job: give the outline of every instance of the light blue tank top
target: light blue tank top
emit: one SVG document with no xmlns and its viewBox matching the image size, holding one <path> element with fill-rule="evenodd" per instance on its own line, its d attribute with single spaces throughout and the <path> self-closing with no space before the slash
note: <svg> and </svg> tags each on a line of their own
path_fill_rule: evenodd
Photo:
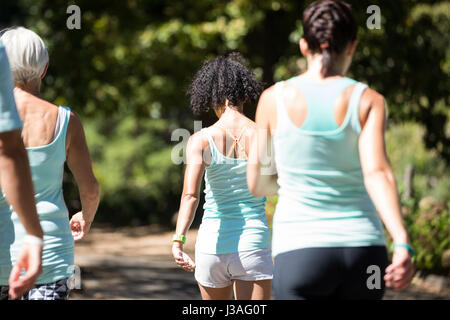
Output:
<svg viewBox="0 0 450 320">
<path fill-rule="evenodd" d="M 36 281 L 37 284 L 44 284 L 54 282 L 72 275 L 74 262 L 74 241 L 70 230 L 68 211 L 64 201 L 62 188 L 64 165 L 66 158 L 66 134 L 70 116 L 70 108 L 63 108 L 64 112 L 59 114 L 63 116 L 60 131 L 50 144 L 43 146 L 27 148 L 34 186 L 37 209 L 44 235 L 43 264 L 43 272 Z M 17 215 L 6 201 L 3 192 L 0 196 L 0 285 L 7 285 L 10 271 L 21 249 L 26 232 Z"/>
<path fill-rule="evenodd" d="M 17 111 L 13 93 L 13 87 L 14 87 L 8 59 L 6 51 L 0 38 L 0 133 L 23 128 L 22 127 L 22 124 L 19 116 Z"/>
<path fill-rule="evenodd" d="M 205 178 L 205 202 L 203 207 L 204 211 L 196 242 L 196 251 L 212 254 L 225 254 L 244 251 L 270 248 L 270 231 L 265 213 L 265 197 L 256 197 L 251 194 L 248 188 L 246 177 L 247 159 L 237 159 L 224 156 L 217 148 L 207 128 L 201 130 L 208 139 L 211 152 L 211 164 L 206 167 Z"/>
<path fill-rule="evenodd" d="M 361 130 L 358 113 L 360 97 L 367 86 L 348 78 L 343 78 L 327 83 L 311 83 L 296 77 L 287 81 L 298 87 L 307 101 L 307 117 L 300 128 L 296 127 L 290 119 L 282 98 L 282 81 L 275 85 L 278 124 L 273 138 L 276 164 L 278 173 L 279 197 L 274 216 L 272 246 L 273 255 L 306 247 L 345 247 L 385 245 L 384 231 L 374 206 L 365 188 L 358 150 L 358 141 Z M 344 122 L 339 127 L 334 119 L 333 109 L 335 101 L 344 90 L 355 83 Z"/>
</svg>

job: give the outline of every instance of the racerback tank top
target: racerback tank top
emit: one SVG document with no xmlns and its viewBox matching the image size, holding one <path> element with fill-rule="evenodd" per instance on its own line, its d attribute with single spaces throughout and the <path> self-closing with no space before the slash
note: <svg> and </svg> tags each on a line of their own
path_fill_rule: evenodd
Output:
<svg viewBox="0 0 450 320">
<path fill-rule="evenodd" d="M 285 82 L 280 82 L 275 85 L 277 119 L 277 127 L 273 137 L 276 165 L 278 173 L 279 197 L 274 216 L 272 247 L 274 256 L 280 253 L 307 247 L 340 247 L 385 245 L 384 231 L 374 206 L 365 188 L 358 150 L 358 141 L 361 130 L 358 113 L 360 98 L 367 86 L 348 78 L 342 78 L 326 83 L 312 83 L 295 77 L 288 81 L 300 89 L 307 103 L 307 116 L 301 127 L 295 126 L 289 116 L 284 103 L 282 88 Z M 351 85 L 354 85 L 344 122 L 339 126 L 334 119 L 333 110 L 335 101 L 343 91 Z"/>
</svg>

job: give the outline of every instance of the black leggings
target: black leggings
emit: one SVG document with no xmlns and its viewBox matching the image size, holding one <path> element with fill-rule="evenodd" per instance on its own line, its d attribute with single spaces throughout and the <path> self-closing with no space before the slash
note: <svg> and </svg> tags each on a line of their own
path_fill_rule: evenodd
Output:
<svg viewBox="0 0 450 320">
<path fill-rule="evenodd" d="M 371 246 L 369 247 L 326 247 L 304 248 L 279 254 L 275 257 L 273 286 L 275 298 L 283 300 L 304 299 L 312 300 L 323 299 L 348 299 L 377 300 L 382 299 L 385 289 L 384 277 L 385 269 L 389 264 L 386 246 Z"/>
</svg>

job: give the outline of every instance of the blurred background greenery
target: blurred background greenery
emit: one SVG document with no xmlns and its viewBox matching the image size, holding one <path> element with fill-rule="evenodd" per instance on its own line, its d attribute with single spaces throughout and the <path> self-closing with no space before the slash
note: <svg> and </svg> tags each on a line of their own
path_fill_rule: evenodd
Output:
<svg viewBox="0 0 450 320">
<path fill-rule="evenodd" d="M 36 31 L 49 46 L 50 66 L 43 83 L 43 96 L 54 103 L 69 106 L 81 116 L 94 162 L 94 168 L 102 189 L 102 199 L 96 222 L 122 226 L 156 223 L 169 226 L 178 208 L 182 185 L 183 166 L 173 164 L 170 157 L 173 146 L 179 141 L 171 141 L 171 132 L 177 128 L 186 128 L 193 132 L 193 119 L 203 120 L 203 127 L 215 121 L 212 113 L 196 118 L 192 115 L 185 92 L 193 75 L 205 59 L 237 50 L 244 55 L 265 87 L 297 74 L 306 68 L 305 59 L 300 55 L 297 43 L 301 36 L 301 11 L 312 1 L 265 0 L 253 1 L 173 0 L 73 1 L 51 0 L 2 0 L 0 4 L 0 28 L 21 25 Z M 388 152 L 402 195 L 403 211 L 412 242 L 417 251 L 416 262 L 420 269 L 448 274 L 450 263 L 450 176 L 449 172 L 450 154 L 449 96 L 450 86 L 450 2 L 405 0 L 389 1 L 351 1 L 359 26 L 359 44 L 349 75 L 368 84 L 386 97 L 389 109 L 389 123 L 387 137 Z M 65 197 L 72 213 L 81 208 L 71 174 L 65 174 Z M 367 7 L 374 4 L 381 8 L 381 29 L 370 30 L 366 27 Z M 80 30 L 67 30 L 67 6 L 77 4 L 82 13 Z M 268 215 L 271 220 L 277 197 L 270 197 L 267 206 Z M 255 104 L 246 108 L 247 116 L 254 117 Z M 197 225 L 202 211 L 200 205 L 196 220 Z"/>
</svg>

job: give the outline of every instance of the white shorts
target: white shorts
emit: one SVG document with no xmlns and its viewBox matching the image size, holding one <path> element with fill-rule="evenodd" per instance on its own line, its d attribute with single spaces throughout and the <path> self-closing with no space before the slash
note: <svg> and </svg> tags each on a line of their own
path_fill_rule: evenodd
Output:
<svg viewBox="0 0 450 320">
<path fill-rule="evenodd" d="M 220 288 L 226 287 L 232 285 L 232 280 L 256 281 L 263 280 L 271 280 L 273 277 L 273 262 L 271 254 L 271 249 L 257 249 L 259 250 L 244 251 L 228 254 L 209 254 L 196 251 L 195 256 L 196 269 L 195 270 L 195 278 L 199 284 L 205 287 Z"/>
</svg>

